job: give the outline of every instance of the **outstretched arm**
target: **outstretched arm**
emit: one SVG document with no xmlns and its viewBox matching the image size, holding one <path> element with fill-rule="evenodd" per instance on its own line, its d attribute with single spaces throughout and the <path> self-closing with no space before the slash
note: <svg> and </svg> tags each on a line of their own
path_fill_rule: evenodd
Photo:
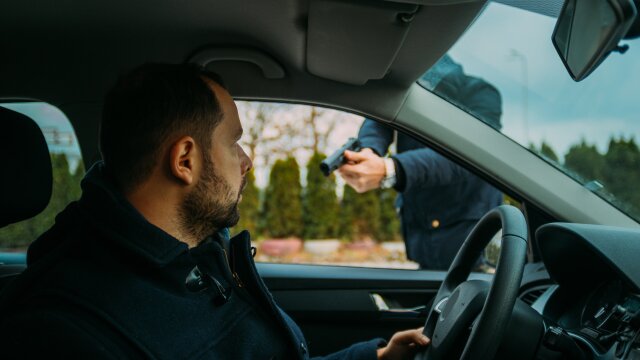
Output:
<svg viewBox="0 0 640 360">
<path fill-rule="evenodd" d="M 358 138 L 363 148 L 371 148 L 377 155 L 382 156 L 386 155 L 387 152 L 390 145 L 393 141 L 394 130 L 388 126 L 370 119 L 365 119 L 358 133 Z"/>
<path fill-rule="evenodd" d="M 401 192 L 416 187 L 429 187 L 454 183 L 467 179 L 472 174 L 465 169 L 431 149 L 427 148 L 422 148 L 404 152 L 394 156 L 394 158 L 403 169 L 404 178 L 397 188 Z"/>
</svg>

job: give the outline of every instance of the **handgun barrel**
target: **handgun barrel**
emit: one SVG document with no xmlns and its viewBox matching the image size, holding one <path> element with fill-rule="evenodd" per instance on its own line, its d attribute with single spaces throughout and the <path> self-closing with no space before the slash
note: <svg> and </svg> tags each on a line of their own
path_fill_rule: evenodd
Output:
<svg viewBox="0 0 640 360">
<path fill-rule="evenodd" d="M 344 162 L 344 152 L 347 150 L 355 151 L 359 151 L 360 147 L 359 142 L 357 138 L 350 138 L 341 148 L 337 150 L 324 160 L 320 163 L 320 168 L 324 175 L 328 176 L 334 171 L 341 166 Z"/>
</svg>

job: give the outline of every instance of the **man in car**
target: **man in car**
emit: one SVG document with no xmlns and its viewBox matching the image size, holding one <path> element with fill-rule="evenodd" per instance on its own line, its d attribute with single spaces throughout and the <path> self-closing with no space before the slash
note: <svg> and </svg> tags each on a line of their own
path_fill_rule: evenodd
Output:
<svg viewBox="0 0 640 360">
<path fill-rule="evenodd" d="M 28 268 L 4 293 L 3 308 L 12 310 L 0 319 L 0 347 L 4 356 L 102 359 L 143 358 L 279 359 L 308 358 L 307 345 L 298 327 L 276 304 L 256 271 L 251 252 L 248 231 L 228 240 L 226 228 L 236 224 L 239 218 L 238 205 L 251 162 L 238 143 L 243 131 L 234 102 L 218 77 L 195 67 L 184 65 L 146 64 L 122 78 L 106 97 L 100 131 L 100 146 L 103 160 L 92 167 L 82 182 L 83 196 L 58 215 L 55 225 L 31 245 L 28 251 Z M 381 338 L 359 343 L 327 357 L 331 359 L 408 359 L 416 349 L 430 342 L 418 329 L 396 333 L 387 344 Z"/>
<path fill-rule="evenodd" d="M 360 193 L 379 188 L 393 188 L 399 192 L 396 203 L 400 216 L 407 257 L 419 264 L 422 269 L 447 270 L 465 239 L 480 218 L 487 212 L 502 203 L 502 194 L 488 183 L 409 136 L 402 133 L 397 134 L 397 155 L 384 158 L 394 138 L 394 129 L 367 118 L 359 130 L 358 138 L 364 150 L 357 152 L 346 151 L 345 156 L 348 162 L 339 169 L 341 175 L 350 186 Z M 465 75 L 461 67 L 446 54 L 419 82 L 425 87 L 457 104 L 494 128 L 500 129 L 501 99 L 499 92 L 486 81 Z"/>
</svg>

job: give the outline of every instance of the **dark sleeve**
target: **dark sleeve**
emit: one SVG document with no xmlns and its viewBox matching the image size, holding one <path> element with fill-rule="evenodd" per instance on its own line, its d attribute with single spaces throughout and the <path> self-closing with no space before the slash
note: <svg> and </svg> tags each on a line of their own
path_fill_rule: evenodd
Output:
<svg viewBox="0 0 640 360">
<path fill-rule="evenodd" d="M 403 168 L 401 163 L 399 162 L 395 156 L 392 156 L 392 160 L 393 160 L 396 173 L 396 182 L 394 186 L 394 189 L 399 192 L 403 192 L 406 186 L 406 178 L 404 168 Z"/>
<path fill-rule="evenodd" d="M 380 156 L 385 156 L 390 145 L 393 141 L 394 129 L 370 119 L 365 119 L 358 133 L 358 138 L 363 148 L 371 148 L 374 152 Z"/>
<path fill-rule="evenodd" d="M 418 187 L 429 187 L 454 183 L 464 180 L 471 175 L 468 171 L 429 148 L 422 148 L 404 152 L 393 156 L 403 170 L 403 192 Z"/>
<path fill-rule="evenodd" d="M 311 358 L 315 360 L 377 360 L 377 349 L 386 345 L 386 341 L 380 338 L 362 342 L 358 342 L 343 350 L 324 356 Z M 278 307 L 281 314 L 293 332 L 299 342 L 300 342 L 306 347 L 307 347 L 305 338 L 300 328 L 291 317 Z"/>
<path fill-rule="evenodd" d="M 18 314 L 2 322 L 0 334 L 0 348 L 3 354 L 3 358 L 38 359 L 46 358 L 75 359 L 96 359 L 101 360 L 126 358 L 131 359 L 141 358 L 140 354 L 116 336 L 106 336 L 103 331 L 92 326 L 88 323 L 72 316 L 44 311 L 34 311 L 29 313 Z"/>
<path fill-rule="evenodd" d="M 368 341 L 356 343 L 345 349 L 323 357 L 315 357 L 311 360 L 377 360 L 377 349 L 386 345 L 386 341 L 382 339 L 374 339 Z"/>
</svg>

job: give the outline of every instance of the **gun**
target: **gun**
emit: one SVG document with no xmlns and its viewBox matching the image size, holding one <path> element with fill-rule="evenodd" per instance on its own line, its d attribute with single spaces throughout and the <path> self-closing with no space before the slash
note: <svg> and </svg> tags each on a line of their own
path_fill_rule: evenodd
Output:
<svg viewBox="0 0 640 360">
<path fill-rule="evenodd" d="M 329 175 L 343 164 L 345 159 L 344 154 L 345 150 L 348 150 L 357 152 L 361 150 L 361 146 L 359 140 L 356 138 L 350 138 L 341 148 L 337 150 L 331 155 L 321 162 L 320 169 L 325 176 L 330 176 Z"/>
</svg>

